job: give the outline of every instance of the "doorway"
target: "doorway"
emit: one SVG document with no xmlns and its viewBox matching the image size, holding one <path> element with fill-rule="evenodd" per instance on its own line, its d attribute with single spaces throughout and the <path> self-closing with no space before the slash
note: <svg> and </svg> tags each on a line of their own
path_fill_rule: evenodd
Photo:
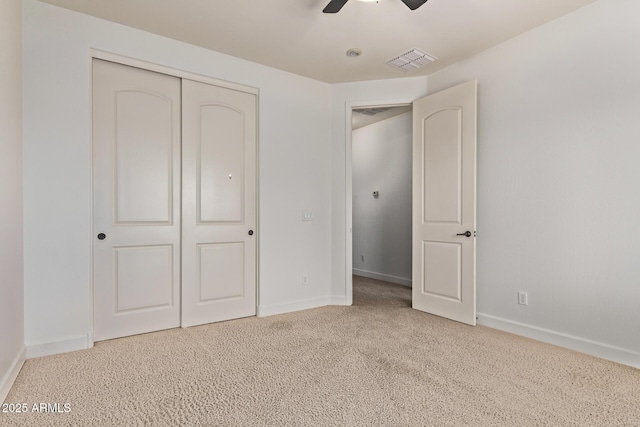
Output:
<svg viewBox="0 0 640 427">
<path fill-rule="evenodd" d="M 408 103 L 397 105 L 354 106 L 351 110 L 351 181 L 352 197 L 350 201 L 352 212 L 352 244 L 351 263 L 353 304 L 385 304 L 411 306 L 412 238 L 412 105 Z"/>
<path fill-rule="evenodd" d="M 413 107 L 412 198 L 412 308 L 471 325 L 476 325 L 476 282 L 475 270 L 476 248 L 476 161 L 477 97 L 477 82 L 472 80 L 410 102 L 400 102 L 395 105 L 405 105 L 410 103 Z M 347 103 L 346 114 L 347 132 L 345 136 L 346 144 L 346 240 L 345 299 L 347 304 L 353 304 L 353 163 L 352 118 L 354 109 L 368 106 Z M 395 104 L 381 103 L 373 107 Z"/>
</svg>

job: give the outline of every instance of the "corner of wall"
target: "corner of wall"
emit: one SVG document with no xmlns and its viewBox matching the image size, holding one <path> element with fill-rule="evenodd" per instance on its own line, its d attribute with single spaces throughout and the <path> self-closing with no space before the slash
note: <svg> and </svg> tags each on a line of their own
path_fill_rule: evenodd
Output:
<svg viewBox="0 0 640 427">
<path fill-rule="evenodd" d="M 59 340 L 34 344 L 28 344 L 26 347 L 26 358 L 30 359 L 33 358 L 88 349 L 93 347 L 93 342 L 92 333 L 87 333 L 89 334 L 73 337 L 60 338 Z"/>
<path fill-rule="evenodd" d="M 26 359 L 26 349 L 24 345 L 14 359 L 5 375 L 0 381 L 0 403 L 4 403 L 4 402 L 8 395 L 10 390 L 18 375 Z"/>
</svg>

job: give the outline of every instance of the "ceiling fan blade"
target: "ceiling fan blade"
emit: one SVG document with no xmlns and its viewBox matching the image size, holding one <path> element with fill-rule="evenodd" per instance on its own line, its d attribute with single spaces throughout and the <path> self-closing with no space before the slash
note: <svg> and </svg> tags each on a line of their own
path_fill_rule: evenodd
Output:
<svg viewBox="0 0 640 427">
<path fill-rule="evenodd" d="M 348 0 L 331 0 L 327 6 L 323 9 L 323 13 L 336 13 L 346 4 Z"/>
<path fill-rule="evenodd" d="M 402 0 L 402 1 L 409 9 L 414 10 L 418 8 L 424 4 L 428 0 Z"/>
</svg>

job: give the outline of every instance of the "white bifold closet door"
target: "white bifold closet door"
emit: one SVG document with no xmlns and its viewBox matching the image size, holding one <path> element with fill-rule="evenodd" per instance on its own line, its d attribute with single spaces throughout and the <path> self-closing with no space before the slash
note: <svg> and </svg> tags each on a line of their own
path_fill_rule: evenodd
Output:
<svg viewBox="0 0 640 427">
<path fill-rule="evenodd" d="M 187 326 L 256 315 L 256 95 L 188 80 L 96 59 L 93 63 L 93 190 L 94 239 L 93 252 L 94 290 L 94 341 L 102 340 L 182 326 Z"/>
</svg>

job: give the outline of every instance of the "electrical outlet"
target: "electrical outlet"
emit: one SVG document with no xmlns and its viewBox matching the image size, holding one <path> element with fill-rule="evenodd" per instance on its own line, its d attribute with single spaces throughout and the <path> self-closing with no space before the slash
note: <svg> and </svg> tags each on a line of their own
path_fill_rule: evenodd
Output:
<svg viewBox="0 0 640 427">
<path fill-rule="evenodd" d="M 303 286 L 307 286 L 308 284 L 308 276 L 305 274 L 303 274 L 302 279 L 302 284 Z"/>
<path fill-rule="evenodd" d="M 518 291 L 518 304 L 521 305 L 528 305 L 528 296 L 527 292 L 523 291 Z"/>
</svg>

